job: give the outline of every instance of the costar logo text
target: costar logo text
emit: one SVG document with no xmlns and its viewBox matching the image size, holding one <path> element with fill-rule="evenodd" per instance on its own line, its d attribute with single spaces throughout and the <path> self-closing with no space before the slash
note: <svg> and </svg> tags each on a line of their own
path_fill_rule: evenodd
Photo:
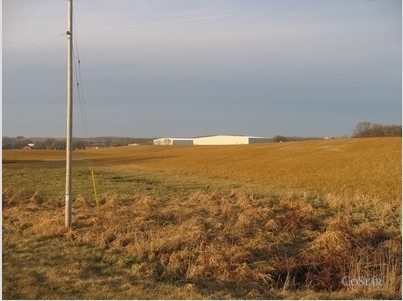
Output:
<svg viewBox="0 0 403 301">
<path fill-rule="evenodd" d="M 344 276 L 341 280 L 342 285 L 345 286 L 350 287 L 357 286 L 382 286 L 382 279 L 378 277 L 374 277 L 368 278 L 363 276 L 355 277 L 348 276 Z"/>
</svg>

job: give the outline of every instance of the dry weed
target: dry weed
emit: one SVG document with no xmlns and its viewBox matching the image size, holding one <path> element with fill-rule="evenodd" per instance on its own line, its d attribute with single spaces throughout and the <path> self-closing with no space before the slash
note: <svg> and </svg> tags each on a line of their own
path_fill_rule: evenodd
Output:
<svg viewBox="0 0 403 301">
<path fill-rule="evenodd" d="M 72 229 L 66 230 L 61 222 L 63 218 L 60 203 L 42 197 L 39 192 L 16 191 L 5 190 L 3 194 L 3 219 L 24 233 L 47 239 L 56 239 L 72 245 L 83 245 L 125 253 L 128 258 L 102 258 L 102 264 L 108 266 L 112 264 L 117 268 L 130 270 L 131 277 L 153 281 L 188 281 L 196 284 L 208 281 L 216 283 L 237 283 L 249 288 L 244 296 L 261 295 L 263 286 L 267 291 L 275 289 L 285 292 L 298 289 L 337 291 L 343 289 L 341 282 L 342 276 L 355 275 L 370 276 L 381 275 L 385 285 L 375 292 L 395 295 L 401 292 L 401 239 L 400 222 L 393 220 L 395 206 L 390 205 L 379 208 L 380 202 L 357 199 L 355 204 L 343 205 L 341 197 L 321 197 L 317 195 L 291 193 L 280 198 L 258 197 L 244 193 L 218 194 L 194 193 L 185 198 L 167 199 L 143 196 L 123 197 L 116 195 L 103 195 L 98 210 L 93 202 L 81 197 L 74 200 L 74 223 Z M 77 275 L 90 275 L 96 271 L 92 265 L 69 268 L 79 270 Z M 47 210 L 35 210 L 39 201 Z M 352 295 L 357 292 L 353 288 L 348 288 Z M 3 275 L 7 283 L 11 275 Z"/>
</svg>

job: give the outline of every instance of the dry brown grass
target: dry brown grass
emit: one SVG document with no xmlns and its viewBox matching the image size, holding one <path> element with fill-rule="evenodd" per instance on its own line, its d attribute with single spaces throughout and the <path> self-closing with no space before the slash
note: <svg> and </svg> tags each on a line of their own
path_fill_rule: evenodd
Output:
<svg viewBox="0 0 403 301">
<path fill-rule="evenodd" d="M 268 197 L 258 197 L 242 193 L 233 193 L 229 195 L 196 193 L 184 198 L 169 200 L 140 196 L 122 199 L 117 196 L 103 196 L 99 210 L 82 198 L 77 198 L 74 203 L 74 228 L 68 231 L 59 223 L 63 218 L 62 204 L 53 200 L 44 200 L 36 192 L 18 191 L 14 193 L 7 190 L 3 196 L 3 226 L 18 230 L 22 237 L 35 237 L 37 241 L 51 241 L 53 245 L 67 246 L 66 250 L 82 247 L 110 252 L 97 261 L 79 254 L 74 262 L 59 263 L 69 276 L 94 278 L 93 286 L 108 288 L 117 284 L 131 289 L 144 282 L 156 284 L 174 285 L 181 291 L 189 292 L 182 298 L 216 298 L 226 291 L 226 298 L 284 298 L 294 290 L 339 292 L 345 291 L 344 297 L 359 293 L 368 298 L 379 296 L 386 298 L 398 298 L 401 294 L 401 240 L 399 204 L 387 207 L 366 199 L 349 199 L 360 206 L 343 206 L 347 202 L 330 195 L 324 198 L 317 195 L 307 195 L 289 194 L 280 199 Z M 377 275 L 385 281 L 383 287 L 343 288 L 340 281 L 346 275 L 372 276 Z M 4 260 L 7 264 L 3 268 L 3 297 L 13 298 L 17 296 L 10 287 L 16 272 L 8 260 Z M 45 263 L 36 274 L 28 277 L 40 278 L 47 282 L 54 267 L 50 262 L 48 268 Z M 53 293 L 74 298 L 80 295 L 59 284 Z M 104 277 L 104 269 L 117 272 L 115 281 Z M 34 292 L 41 298 L 49 298 L 51 292 Z M 31 297 L 29 288 L 18 292 L 23 297 Z M 13 285 L 20 286 L 25 284 L 15 280 Z M 12 252 L 6 244 L 6 254 Z M 56 256 L 54 250 L 49 256 Z M 96 293 L 92 297 L 100 298 Z M 42 205 L 39 211 L 38 202 Z"/>
<path fill-rule="evenodd" d="M 101 195 L 98 210 L 92 197 L 85 193 L 84 174 L 79 158 L 85 156 L 80 152 L 76 152 L 76 179 L 78 186 L 73 205 L 73 229 L 64 229 L 64 206 L 59 177 L 63 177 L 63 161 L 51 161 L 61 154 L 15 151 L 3 152 L 3 227 L 3 298 L 10 299 L 309 299 L 401 298 L 401 139 L 362 139 L 224 147 L 148 147 L 94 150 L 94 165 L 102 168 L 98 175 L 102 188 L 108 188 Z M 379 287 L 343 287 L 340 280 L 345 276 L 381 277 L 383 285 Z M 239 184 L 238 189 L 228 192 L 199 188 L 223 178 Z M 257 193 L 245 190 L 243 184 L 255 185 Z M 143 187 L 139 194 L 136 187 Z"/>
</svg>

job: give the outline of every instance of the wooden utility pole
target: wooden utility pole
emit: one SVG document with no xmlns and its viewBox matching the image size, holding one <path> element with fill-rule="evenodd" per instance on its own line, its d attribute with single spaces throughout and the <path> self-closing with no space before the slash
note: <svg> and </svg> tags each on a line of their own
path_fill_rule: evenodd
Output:
<svg viewBox="0 0 403 301">
<path fill-rule="evenodd" d="M 73 27 L 72 29 L 73 0 L 68 0 L 68 5 L 67 12 L 68 10 L 67 29 L 67 96 L 67 120 L 66 143 L 66 176 L 65 199 L 65 227 L 71 227 L 72 191 L 72 186 L 71 188 L 72 180 L 71 178 L 72 174 L 72 121 L 72 111 L 73 103 L 72 105 L 73 95 L 73 69 L 72 65 L 73 47 Z"/>
</svg>

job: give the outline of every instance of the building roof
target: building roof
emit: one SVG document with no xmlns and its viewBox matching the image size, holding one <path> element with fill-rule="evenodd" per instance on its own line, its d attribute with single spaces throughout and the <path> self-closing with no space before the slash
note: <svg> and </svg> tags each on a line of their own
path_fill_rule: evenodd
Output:
<svg viewBox="0 0 403 301">
<path fill-rule="evenodd" d="M 165 137 L 160 137 L 162 138 L 157 138 L 153 140 L 163 140 L 167 139 L 174 140 L 192 140 L 195 138 L 181 138 Z"/>
</svg>

